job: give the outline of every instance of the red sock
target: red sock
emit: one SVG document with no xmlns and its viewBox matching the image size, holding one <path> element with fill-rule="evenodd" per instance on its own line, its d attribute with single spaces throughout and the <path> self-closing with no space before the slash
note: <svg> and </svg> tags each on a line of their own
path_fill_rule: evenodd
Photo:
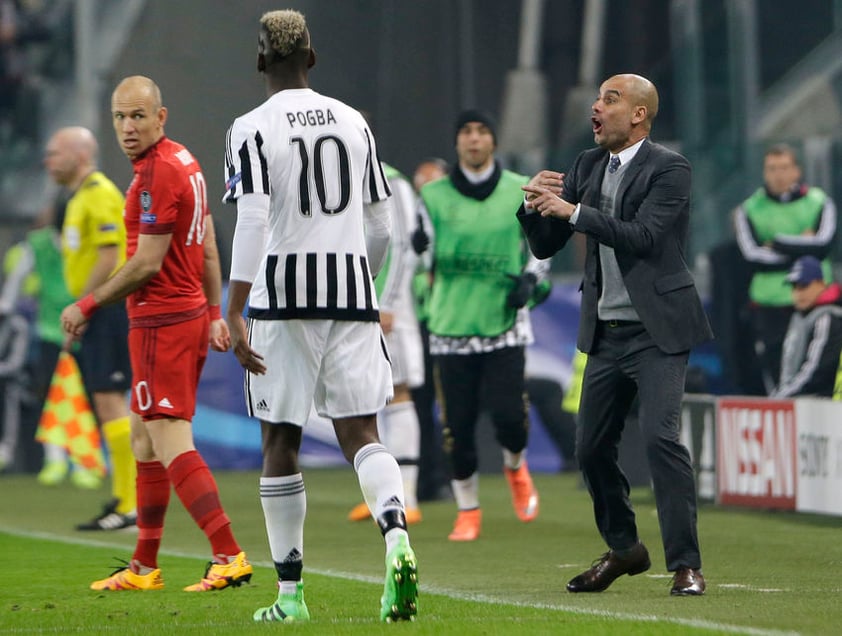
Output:
<svg viewBox="0 0 842 636">
<path fill-rule="evenodd" d="M 137 515 L 138 537 L 134 554 L 132 559 L 146 567 L 157 568 L 157 556 L 163 531 L 164 520 L 170 497 L 170 483 L 166 468 L 159 461 L 145 462 L 137 462 L 136 486 L 137 494 Z"/>
<path fill-rule="evenodd" d="M 178 496 L 189 513 L 208 538 L 214 555 L 237 555 L 241 550 L 231 531 L 229 519 L 222 508 L 216 483 L 208 467 L 199 453 L 193 450 L 181 454 L 172 461 L 167 470 L 169 477 Z"/>
</svg>

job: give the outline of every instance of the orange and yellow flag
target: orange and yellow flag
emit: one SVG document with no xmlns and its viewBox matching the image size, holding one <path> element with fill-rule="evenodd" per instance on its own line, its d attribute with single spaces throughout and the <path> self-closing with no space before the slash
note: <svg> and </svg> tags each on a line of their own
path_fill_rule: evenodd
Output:
<svg viewBox="0 0 842 636">
<path fill-rule="evenodd" d="M 53 375 L 36 434 L 36 441 L 57 445 L 66 448 L 72 461 L 83 468 L 95 470 L 101 476 L 105 476 L 106 466 L 101 441 L 94 414 L 90 406 L 79 369 L 74 357 L 66 352 L 61 352 Z"/>
</svg>

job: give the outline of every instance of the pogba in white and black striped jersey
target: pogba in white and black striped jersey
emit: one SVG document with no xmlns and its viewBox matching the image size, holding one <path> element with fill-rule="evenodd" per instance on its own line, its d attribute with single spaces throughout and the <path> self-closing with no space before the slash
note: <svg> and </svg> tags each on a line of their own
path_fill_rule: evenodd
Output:
<svg viewBox="0 0 842 636">
<path fill-rule="evenodd" d="M 389 198 L 390 190 L 377 156 L 374 138 L 360 113 L 348 105 L 307 88 L 280 90 L 258 107 L 236 119 L 226 135 L 226 192 L 222 201 L 231 204 L 250 194 L 270 196 L 265 246 L 238 244 L 235 234 L 235 249 L 264 250 L 261 263 L 250 292 L 248 316 L 259 319 L 324 319 L 377 321 L 378 313 L 372 278 L 382 263 L 388 241 L 367 242 L 366 225 L 388 224 L 389 207 L 369 205 Z"/>
</svg>

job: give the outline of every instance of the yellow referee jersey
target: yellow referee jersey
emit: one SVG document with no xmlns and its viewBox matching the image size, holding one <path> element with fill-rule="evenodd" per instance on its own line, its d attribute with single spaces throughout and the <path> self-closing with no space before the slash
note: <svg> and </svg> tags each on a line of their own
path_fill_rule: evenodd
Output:
<svg viewBox="0 0 842 636">
<path fill-rule="evenodd" d="M 64 264 L 64 277 L 68 291 L 76 298 L 80 297 L 90 276 L 97 259 L 97 251 L 100 247 L 117 245 L 121 248 L 117 268 L 126 261 L 126 232 L 123 218 L 124 198 L 119 189 L 101 172 L 95 171 L 86 178 L 67 203 L 65 218 L 62 231 L 62 249 Z"/>
</svg>

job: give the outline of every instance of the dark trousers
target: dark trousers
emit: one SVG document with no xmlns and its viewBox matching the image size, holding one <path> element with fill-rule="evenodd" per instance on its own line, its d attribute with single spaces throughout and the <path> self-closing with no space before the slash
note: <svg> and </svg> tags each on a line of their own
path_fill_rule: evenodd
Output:
<svg viewBox="0 0 842 636">
<path fill-rule="evenodd" d="M 593 501 L 596 524 L 607 545 L 615 551 L 630 548 L 638 539 L 635 517 L 629 498 L 629 483 L 618 462 L 618 449 L 627 414 L 636 395 L 639 400 L 638 420 L 650 469 L 668 572 L 683 567 L 700 568 L 701 560 L 698 541 L 695 482 L 689 451 L 679 441 L 680 412 L 688 354 L 668 355 L 658 349 L 645 329 L 638 322 L 615 327 L 599 323 L 594 351 L 589 356 L 584 374 L 577 432 L 577 445 L 579 464 Z"/>
<path fill-rule="evenodd" d="M 437 390 L 440 396 L 445 450 L 449 460 L 452 479 L 464 480 L 478 469 L 478 457 L 476 443 L 476 423 L 481 410 L 487 412 L 494 427 L 496 439 L 501 446 L 514 453 L 520 452 L 526 447 L 528 435 L 528 406 L 525 390 L 525 355 L 523 347 L 508 347 L 488 353 L 434 356 Z"/>
<path fill-rule="evenodd" d="M 754 331 L 755 347 L 760 366 L 760 370 L 766 396 L 780 381 L 780 373 L 784 341 L 790 320 L 794 311 L 793 306 L 771 306 L 751 305 L 752 327 Z"/>
<path fill-rule="evenodd" d="M 435 390 L 433 378 L 433 364 L 429 349 L 429 334 L 425 321 L 420 321 L 419 326 L 423 344 L 425 376 L 424 384 L 410 389 L 419 421 L 420 443 L 417 495 L 419 502 L 438 499 L 441 491 L 447 484 L 447 479 L 442 448 L 441 428 L 435 413 Z"/>
</svg>

